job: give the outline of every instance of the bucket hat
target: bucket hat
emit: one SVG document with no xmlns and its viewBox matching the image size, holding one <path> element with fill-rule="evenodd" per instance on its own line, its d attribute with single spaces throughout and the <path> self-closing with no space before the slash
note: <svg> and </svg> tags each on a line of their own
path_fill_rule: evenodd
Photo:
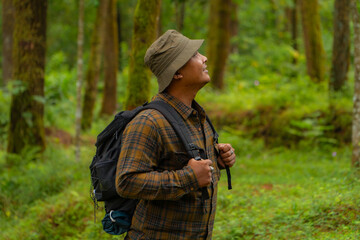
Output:
<svg viewBox="0 0 360 240">
<path fill-rule="evenodd" d="M 145 65 L 148 66 L 153 73 L 157 78 L 159 88 L 159 92 L 163 92 L 170 84 L 176 71 L 186 64 L 191 57 L 196 53 L 201 46 L 204 40 L 202 39 L 193 40 L 188 38 L 175 30 L 168 30 L 153 43 L 147 50 L 144 59 Z"/>
</svg>

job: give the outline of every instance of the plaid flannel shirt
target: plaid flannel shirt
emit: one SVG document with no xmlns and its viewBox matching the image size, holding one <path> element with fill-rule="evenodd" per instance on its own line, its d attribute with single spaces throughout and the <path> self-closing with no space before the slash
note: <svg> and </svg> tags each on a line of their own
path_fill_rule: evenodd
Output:
<svg viewBox="0 0 360 240">
<path fill-rule="evenodd" d="M 153 100 L 160 98 L 172 105 L 182 117 L 186 126 L 191 134 L 193 143 L 205 150 L 208 159 L 213 161 L 212 185 L 207 188 L 210 198 L 202 202 L 201 193 L 194 172 L 187 164 L 189 159 L 183 144 L 163 115 L 156 110 L 144 110 L 133 119 L 127 126 L 123 134 L 122 150 L 118 160 L 116 183 L 118 192 L 124 197 L 140 199 L 134 214 L 131 227 L 125 239 L 211 239 L 216 207 L 218 181 L 220 177 L 220 172 L 217 162 L 217 152 L 213 132 L 206 119 L 204 110 L 194 100 L 192 108 L 190 108 L 177 99 L 165 93 L 156 95 Z"/>
</svg>

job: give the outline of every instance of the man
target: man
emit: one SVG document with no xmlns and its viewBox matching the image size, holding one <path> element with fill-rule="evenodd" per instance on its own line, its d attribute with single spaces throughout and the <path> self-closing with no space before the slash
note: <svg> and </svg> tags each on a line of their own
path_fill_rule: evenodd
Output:
<svg viewBox="0 0 360 240">
<path fill-rule="evenodd" d="M 235 155 L 234 150 L 230 144 L 216 144 L 213 131 L 206 119 L 205 112 L 194 99 L 198 91 L 210 81 L 206 65 L 207 58 L 197 52 L 204 40 L 191 40 L 174 30 L 168 30 L 151 45 L 145 54 L 145 63 L 157 77 L 160 92 L 152 100 L 163 100 L 172 106 L 179 113 L 191 135 L 193 143 L 204 150 L 205 159 L 198 161 L 188 158 L 183 144 L 165 118 L 156 110 L 146 110 L 137 115 L 128 125 L 123 134 L 122 148 L 118 163 L 116 182 L 118 193 L 123 197 L 140 199 L 134 214 L 131 227 L 125 239 L 211 239 L 216 207 L 218 181 L 220 177 L 220 168 L 231 167 L 235 162 Z M 202 193 L 200 189 L 206 187 L 210 197 L 206 200 L 202 199 Z"/>
</svg>

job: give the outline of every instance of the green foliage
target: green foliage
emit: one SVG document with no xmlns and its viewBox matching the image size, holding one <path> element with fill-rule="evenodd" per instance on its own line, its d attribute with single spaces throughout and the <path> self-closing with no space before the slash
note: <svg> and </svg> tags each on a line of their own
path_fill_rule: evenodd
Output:
<svg viewBox="0 0 360 240">
<path fill-rule="evenodd" d="M 197 100 L 204 105 L 206 110 L 218 128 L 223 128 L 236 133 L 242 136 L 264 138 L 266 143 L 275 146 L 285 145 L 290 146 L 305 141 L 309 144 L 341 144 L 348 143 L 351 139 L 352 103 L 346 94 L 338 97 L 336 103 L 330 108 L 328 102 L 327 86 L 312 83 L 308 78 L 302 79 L 300 76 L 295 78 L 287 79 L 276 73 L 270 73 L 267 75 L 260 75 L 259 78 L 251 79 L 245 79 L 238 82 L 237 78 L 228 77 L 230 81 L 226 93 L 222 94 L 211 91 L 208 87 L 198 93 Z"/>
<path fill-rule="evenodd" d="M 75 117 L 75 105 L 74 103 L 76 99 L 76 68 L 70 69 L 66 61 L 66 57 L 64 53 L 60 51 L 56 53 L 49 59 L 46 70 L 45 91 L 45 126 L 55 126 L 62 129 L 69 129 L 73 124 Z"/>
<path fill-rule="evenodd" d="M 279 5 L 274 14 L 270 0 L 251 1 L 235 0 L 238 4 L 239 34 L 232 39 L 238 50 L 230 55 L 226 76 L 226 89 L 222 94 L 206 87 L 196 96 L 220 131 L 220 141 L 232 143 L 236 150 L 237 163 L 232 169 L 233 189 L 228 192 L 224 172 L 219 187 L 217 211 L 213 239 L 360 239 L 360 198 L 359 179 L 350 168 L 351 151 L 349 147 L 352 120 L 353 70 L 349 71 L 349 81 L 345 90 L 337 96 L 335 101 L 329 105 L 327 83 L 315 84 L 306 76 L 305 59 L 301 39 L 299 35 L 299 51 L 294 50 L 288 33 L 279 30 L 283 27 L 281 20 L 283 6 L 292 4 L 292 0 L 276 1 Z M 75 163 L 73 148 L 64 148 L 59 142 L 51 143 L 43 155 L 35 148 L 26 147 L 19 156 L 5 153 L 10 110 L 11 93 L 21 93 L 27 87 L 15 80 L 0 91 L 0 239 L 119 239 L 103 232 L 100 222 L 104 212 L 102 205 L 96 210 L 97 222 L 93 223 L 93 204 L 89 196 L 90 181 L 88 167 L 95 150 L 93 146 L 96 136 L 113 118 L 96 119 L 91 129 L 82 136 L 82 160 Z M 45 103 L 45 125 L 50 128 L 62 129 L 70 133 L 74 132 L 76 71 L 75 64 L 77 24 L 77 6 L 72 0 L 59 1 L 49 1 L 48 24 L 48 44 L 45 84 L 45 98 L 34 98 Z M 118 75 L 118 111 L 123 110 L 129 73 L 129 60 L 134 12 L 136 1 L 119 0 L 119 4 L 122 14 L 122 68 Z M 208 1 L 188 0 L 186 4 L 185 19 L 183 33 L 192 38 L 207 38 Z M 331 58 L 333 1 L 320 0 L 323 41 L 329 64 Z M 98 0 L 86 1 L 85 49 L 88 49 Z M 162 18 L 162 29 L 175 28 L 175 6 L 173 1 L 163 0 Z M 157 94 L 157 80 L 151 77 L 151 95 Z M 103 87 L 100 83 L 98 87 L 100 100 Z M 207 41 L 199 51 L 204 52 Z M 293 59 L 298 60 L 296 65 L 292 64 Z M 96 112 L 101 107 L 97 103 Z M 89 57 L 86 50 L 85 60 Z M 280 19 L 277 26 L 275 19 Z"/>
<path fill-rule="evenodd" d="M 349 148 L 335 148 L 329 149 L 313 148 L 291 149 L 281 148 L 265 149 L 262 142 L 239 137 L 227 131 L 221 131 L 220 136 L 221 142 L 229 142 L 236 148 L 237 163 L 232 169 L 233 189 L 229 192 L 224 174 L 219 184 L 218 202 L 213 239 L 354 239 L 358 239 L 360 228 L 359 207 L 360 191 L 359 178 L 351 170 L 348 161 L 351 153 Z M 1 194 L 0 239 L 122 239 L 122 237 L 114 237 L 103 232 L 100 221 L 104 214 L 102 205 L 96 210 L 97 222 L 93 222 L 93 204 L 89 196 L 89 181 L 88 168 L 94 148 L 83 148 L 81 162 L 74 163 L 72 151 L 55 145 L 45 152 L 46 161 L 39 159 L 35 161 L 25 160 L 25 164 L 18 169 L 5 167 L 4 155 L 0 155 L 1 170 L 0 175 L 6 184 L 2 183 L 0 193 L 5 193 L 6 199 Z M 33 154 L 29 153 L 24 159 L 32 159 Z M 4 200 L 9 200 L 4 208 Z"/>
<path fill-rule="evenodd" d="M 335 149 L 331 152 L 319 149 L 298 150 L 275 149 L 264 152 L 262 146 L 256 144 L 252 146 L 246 145 L 250 151 L 249 156 L 246 151 L 237 151 L 238 163 L 232 170 L 232 176 L 234 176 L 233 190 L 229 191 L 226 188 L 226 179 L 222 179 L 220 184 L 217 215 L 213 239 L 355 239 L 359 237 L 360 224 L 359 211 L 359 179 L 351 171 L 348 161 L 350 154 L 350 149 Z M 235 145 L 240 147 L 243 143 L 243 139 L 238 139 Z M 261 150 L 262 154 L 250 154 Z"/>
<path fill-rule="evenodd" d="M 5 149 L 7 137 L 7 132 L 9 124 L 10 109 L 9 107 L 11 103 L 11 96 L 9 91 L 4 90 L 0 90 L 0 137 L 0 151 L 4 149 Z"/>
<path fill-rule="evenodd" d="M 77 37 L 78 23 L 77 19 L 78 13 L 78 4 L 71 0 L 65 0 L 63 1 L 48 1 L 48 7 L 47 22 L 49 27 L 47 29 L 47 55 L 49 59 L 55 54 L 60 51 L 64 53 L 67 62 L 69 66 L 76 67 L 77 45 L 75 44 L 77 41 Z M 84 30 L 85 36 L 84 49 L 89 49 L 90 41 L 90 37 L 92 30 L 95 16 L 97 0 L 93 0 L 89 1 L 85 1 L 85 13 Z M 86 59 L 88 55 L 88 51 L 87 50 L 85 54 Z"/>
<path fill-rule="evenodd" d="M 2 180 L 0 184 L 0 216 L 5 217 L 15 216 L 19 217 L 23 215 L 28 206 L 37 200 L 50 196 L 59 192 L 73 181 L 83 177 L 81 170 L 80 172 L 81 165 L 74 166 L 72 158 L 69 155 L 71 152 L 49 146 L 43 155 L 39 154 L 39 149 L 27 147 L 22 151 L 21 155 L 9 154 L 2 154 L 0 162 L 1 168 L 0 175 Z"/>
</svg>

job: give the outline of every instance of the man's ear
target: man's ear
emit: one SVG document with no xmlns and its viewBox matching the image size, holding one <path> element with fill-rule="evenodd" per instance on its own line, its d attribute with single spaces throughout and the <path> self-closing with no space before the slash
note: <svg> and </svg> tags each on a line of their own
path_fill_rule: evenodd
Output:
<svg viewBox="0 0 360 240">
<path fill-rule="evenodd" d="M 183 77 L 182 74 L 177 71 L 174 75 L 173 79 L 176 79 L 177 80 L 182 78 Z"/>
</svg>

